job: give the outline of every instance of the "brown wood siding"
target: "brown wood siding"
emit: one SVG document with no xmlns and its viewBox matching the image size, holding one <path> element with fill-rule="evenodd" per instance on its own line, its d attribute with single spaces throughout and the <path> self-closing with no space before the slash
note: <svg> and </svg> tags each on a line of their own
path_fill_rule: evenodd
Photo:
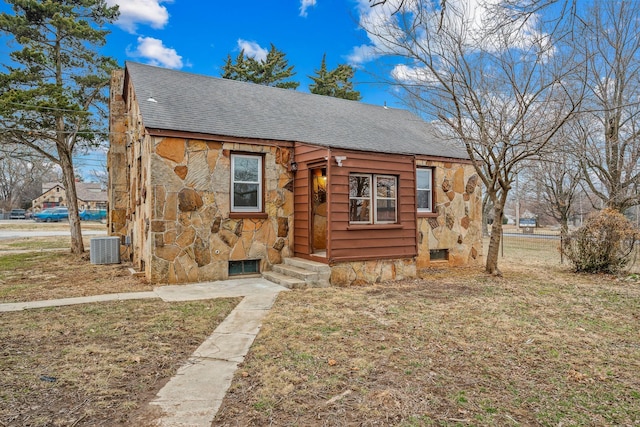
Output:
<svg viewBox="0 0 640 427">
<path fill-rule="evenodd" d="M 331 201 L 329 209 L 330 226 L 329 257 L 332 262 L 386 258 L 403 258 L 417 256 L 417 230 L 415 190 L 415 165 L 413 156 L 391 155 L 377 153 L 353 152 L 333 149 L 330 154 L 330 175 L 328 179 Z M 349 187 L 348 178 L 351 173 L 394 175 L 398 177 L 397 211 L 398 223 L 393 225 L 350 225 L 349 220 Z M 342 168 L 335 165 L 335 156 L 346 156 Z"/>
<path fill-rule="evenodd" d="M 328 154 L 328 149 L 322 147 L 312 146 L 304 144 L 296 144 L 294 151 L 294 160 L 299 166 L 294 178 L 294 251 L 295 255 L 309 255 L 311 251 L 310 238 L 309 240 L 311 223 L 309 209 L 310 205 L 309 200 L 310 196 L 309 169 L 309 165 L 315 163 L 323 161 Z"/>
</svg>

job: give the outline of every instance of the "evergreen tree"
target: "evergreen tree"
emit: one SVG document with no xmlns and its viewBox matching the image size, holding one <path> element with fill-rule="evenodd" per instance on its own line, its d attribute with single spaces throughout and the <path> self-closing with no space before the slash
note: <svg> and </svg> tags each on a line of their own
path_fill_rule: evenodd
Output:
<svg viewBox="0 0 640 427">
<path fill-rule="evenodd" d="M 361 99 L 360 92 L 353 90 L 353 85 L 351 81 L 354 75 L 354 70 L 350 65 L 344 64 L 340 64 L 333 70 L 328 71 L 326 65 L 326 53 L 322 59 L 320 69 L 315 71 L 317 76 L 308 76 L 314 81 L 309 87 L 310 92 L 314 94 L 329 96 L 357 101 Z"/>
<path fill-rule="evenodd" d="M 77 147 L 95 145 L 100 141 L 99 130 L 104 126 L 106 113 L 103 107 L 107 99 L 106 89 L 109 83 L 111 70 L 117 67 L 115 60 L 99 55 L 98 49 L 105 44 L 107 31 L 103 29 L 105 24 L 114 22 L 118 16 L 118 7 L 108 7 L 105 0 L 6 0 L 14 13 L 0 12 L 0 33 L 10 36 L 19 48 L 10 54 L 12 62 L 4 65 L 5 70 L 0 75 L 0 125 L 3 140 L 28 147 L 61 167 L 68 202 L 72 253 L 79 254 L 84 251 L 77 205 L 73 155 Z"/>
<path fill-rule="evenodd" d="M 235 80 L 248 81 L 246 77 L 248 74 L 249 65 L 245 60 L 244 50 L 242 50 L 236 58 L 236 62 L 234 63 L 230 55 L 228 55 L 223 68 L 222 78 Z"/>
<path fill-rule="evenodd" d="M 294 66 L 289 66 L 284 52 L 277 50 L 275 46 L 271 44 L 269 52 L 264 60 L 258 60 L 254 58 L 246 56 L 243 49 L 234 62 L 229 54 L 222 69 L 221 77 L 228 79 L 244 81 L 270 86 L 288 89 L 295 89 L 299 86 L 299 82 L 287 80 L 295 75 Z"/>
</svg>

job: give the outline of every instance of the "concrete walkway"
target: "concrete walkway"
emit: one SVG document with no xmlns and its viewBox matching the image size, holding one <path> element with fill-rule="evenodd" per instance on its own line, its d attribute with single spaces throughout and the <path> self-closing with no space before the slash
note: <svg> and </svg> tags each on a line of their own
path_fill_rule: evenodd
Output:
<svg viewBox="0 0 640 427">
<path fill-rule="evenodd" d="M 234 374 L 238 366 L 243 360 L 260 329 L 262 320 L 276 300 L 278 293 L 287 289 L 261 278 L 252 278 L 194 284 L 156 287 L 153 291 L 132 293 L 112 294 L 54 300 L 0 304 L 0 312 L 5 312 L 48 307 L 108 301 L 153 298 L 159 298 L 165 301 L 184 301 L 228 297 L 245 297 L 229 315 L 193 354 L 177 373 L 159 392 L 151 404 L 158 406 L 163 410 L 164 415 L 159 421 L 159 426 L 184 427 L 193 427 L 210 426 L 230 385 Z"/>
</svg>

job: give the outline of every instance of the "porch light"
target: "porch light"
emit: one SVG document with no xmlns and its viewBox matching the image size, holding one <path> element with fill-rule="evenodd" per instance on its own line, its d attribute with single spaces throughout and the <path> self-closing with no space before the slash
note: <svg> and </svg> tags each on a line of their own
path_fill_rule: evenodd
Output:
<svg viewBox="0 0 640 427">
<path fill-rule="evenodd" d="M 327 177 L 325 176 L 318 176 L 318 184 L 319 190 L 325 191 L 327 187 Z"/>
<path fill-rule="evenodd" d="M 336 162 L 339 167 L 342 167 L 342 162 L 348 158 L 345 156 L 335 156 L 335 158 Z"/>
</svg>

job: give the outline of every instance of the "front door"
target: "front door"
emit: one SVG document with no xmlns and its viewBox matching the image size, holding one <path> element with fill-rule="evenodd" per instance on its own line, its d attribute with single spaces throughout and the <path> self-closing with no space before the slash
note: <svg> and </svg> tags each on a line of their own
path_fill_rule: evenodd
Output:
<svg viewBox="0 0 640 427">
<path fill-rule="evenodd" d="M 310 168 L 311 199 L 310 197 L 311 227 L 310 232 L 311 254 L 317 256 L 326 257 L 327 241 L 327 184 L 326 167 Z"/>
</svg>

